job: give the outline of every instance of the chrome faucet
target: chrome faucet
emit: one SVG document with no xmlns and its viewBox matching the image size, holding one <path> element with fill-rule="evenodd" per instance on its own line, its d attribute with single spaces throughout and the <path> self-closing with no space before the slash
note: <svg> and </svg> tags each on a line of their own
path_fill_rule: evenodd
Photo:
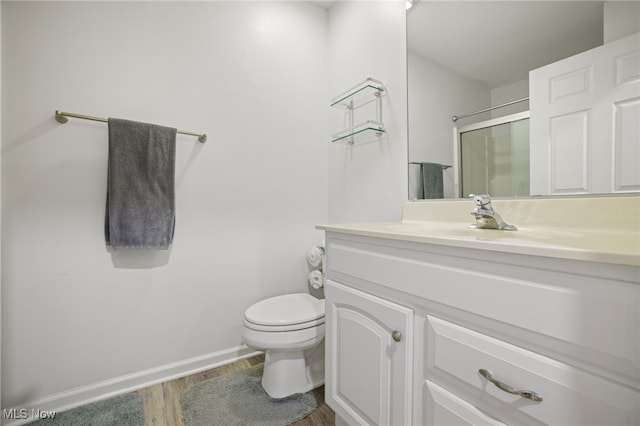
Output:
<svg viewBox="0 0 640 426">
<path fill-rule="evenodd" d="M 490 194 L 480 195 L 470 194 L 469 197 L 472 197 L 474 202 L 475 208 L 469 213 L 476 218 L 476 223 L 469 225 L 469 228 L 478 229 L 492 229 L 513 231 L 517 230 L 517 227 L 507 224 L 498 213 L 492 209 Z"/>
</svg>

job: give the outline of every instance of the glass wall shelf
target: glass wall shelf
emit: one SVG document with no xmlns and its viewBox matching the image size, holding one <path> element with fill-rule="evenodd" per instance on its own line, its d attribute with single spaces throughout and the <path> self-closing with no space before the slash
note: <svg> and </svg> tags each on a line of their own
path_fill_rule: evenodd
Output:
<svg viewBox="0 0 640 426">
<path fill-rule="evenodd" d="M 364 102 L 376 99 L 376 97 L 380 97 L 384 91 L 384 86 L 382 82 L 368 77 L 366 80 L 336 97 L 332 100 L 331 105 L 333 107 L 354 108 L 353 107 Z"/>
<path fill-rule="evenodd" d="M 352 128 L 339 132 L 332 136 L 331 142 L 336 142 L 340 143 L 353 144 L 356 139 L 365 139 L 367 135 L 372 135 L 379 136 L 387 131 L 382 124 L 376 121 L 369 120 Z"/>
</svg>

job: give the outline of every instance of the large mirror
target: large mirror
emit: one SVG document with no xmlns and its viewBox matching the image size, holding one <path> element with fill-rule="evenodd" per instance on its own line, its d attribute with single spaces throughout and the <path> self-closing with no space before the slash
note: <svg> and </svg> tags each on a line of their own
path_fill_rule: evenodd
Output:
<svg viewBox="0 0 640 426">
<path fill-rule="evenodd" d="M 423 183 L 422 178 L 429 169 L 422 169 L 427 164 L 443 166 L 441 195 L 446 199 L 462 196 L 461 183 L 473 174 L 480 176 L 493 160 L 485 155 L 506 156 L 504 146 L 515 146 L 515 152 L 509 153 L 510 164 L 517 164 L 521 175 L 528 175 L 528 159 L 526 155 L 528 141 L 515 143 L 503 134 L 514 131 L 482 126 L 514 113 L 514 122 L 527 121 L 529 89 L 528 75 L 529 71 L 604 44 L 604 1 L 443 1 L 419 0 L 407 12 L 409 115 L 409 199 L 440 198 L 437 190 L 435 196 L 423 195 L 430 190 Z M 501 197 L 501 187 L 511 187 L 514 192 L 511 196 L 529 196 L 528 177 L 500 176 L 500 166 L 494 164 L 495 169 L 481 177 L 470 179 L 476 182 L 485 179 L 495 185 L 489 189 Z M 468 148 L 462 153 L 457 131 L 462 133 L 477 132 L 468 136 Z M 519 123 L 515 133 L 528 133 L 528 124 Z M 503 104 L 507 106 L 476 114 L 470 114 Z M 470 171 L 462 172 L 461 163 L 468 165 Z M 455 122 L 451 121 L 453 116 L 462 117 Z"/>
</svg>

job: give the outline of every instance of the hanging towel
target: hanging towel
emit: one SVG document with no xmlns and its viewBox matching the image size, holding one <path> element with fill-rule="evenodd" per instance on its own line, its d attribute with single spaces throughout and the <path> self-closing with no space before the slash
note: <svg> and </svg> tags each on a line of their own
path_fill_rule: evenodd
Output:
<svg viewBox="0 0 640 426">
<path fill-rule="evenodd" d="M 109 138 L 108 181 L 105 226 L 105 241 L 115 250 L 126 249 L 168 249 L 173 239 L 175 219 L 175 153 L 176 129 L 126 120 L 108 118 Z"/>
<path fill-rule="evenodd" d="M 444 198 L 443 181 L 443 168 L 442 164 L 434 163 L 420 163 L 422 181 L 423 185 L 423 199 L 431 199 Z"/>
</svg>

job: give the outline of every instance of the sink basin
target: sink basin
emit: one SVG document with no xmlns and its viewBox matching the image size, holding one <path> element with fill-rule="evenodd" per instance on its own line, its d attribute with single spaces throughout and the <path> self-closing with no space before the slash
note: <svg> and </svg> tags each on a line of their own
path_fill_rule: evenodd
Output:
<svg viewBox="0 0 640 426">
<path fill-rule="evenodd" d="M 621 197 L 573 198 L 510 200 L 494 201 L 494 207 L 507 222 L 518 227 L 517 231 L 468 228 L 474 220 L 469 213 L 471 208 L 468 200 L 458 200 L 435 202 L 410 202 L 403 206 L 403 220 L 399 222 L 364 223 L 318 226 L 319 229 L 399 240 L 532 255 L 640 266 L 640 196 Z"/>
<path fill-rule="evenodd" d="M 520 240 L 520 239 L 545 241 L 554 239 L 563 238 L 572 239 L 584 237 L 585 233 L 578 230 L 562 230 L 550 228 L 520 228 L 516 231 L 507 231 L 491 229 L 486 229 L 470 228 L 471 223 L 441 222 L 402 222 L 398 223 L 391 223 L 385 226 L 391 231 L 402 233 L 413 233 L 437 235 L 446 235 L 493 240 L 501 239 L 510 240 Z"/>
<path fill-rule="evenodd" d="M 489 229 L 480 229 L 468 228 L 469 224 L 441 222 L 426 222 L 420 223 L 411 222 L 407 223 L 392 223 L 385 226 L 388 230 L 399 234 L 416 235 L 435 238 L 453 238 L 482 241 L 508 243 L 522 245 L 546 247 L 588 248 L 606 249 L 617 251 L 635 250 L 640 256 L 640 235 L 631 233 L 583 229 L 585 230 L 575 229 L 566 230 L 551 228 L 520 227 L 517 231 L 505 231 Z"/>
</svg>

